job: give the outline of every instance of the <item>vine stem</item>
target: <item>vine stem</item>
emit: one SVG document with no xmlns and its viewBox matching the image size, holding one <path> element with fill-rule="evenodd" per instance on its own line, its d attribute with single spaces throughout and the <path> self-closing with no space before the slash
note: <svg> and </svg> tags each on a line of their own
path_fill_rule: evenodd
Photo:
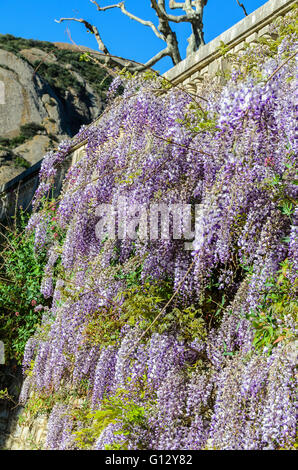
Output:
<svg viewBox="0 0 298 470">
<path fill-rule="evenodd" d="M 185 275 L 179 283 L 176 290 L 175 291 L 169 300 L 163 308 L 154 319 L 151 323 L 141 335 L 134 345 L 130 350 L 124 358 L 128 358 L 133 351 L 134 351 L 136 347 L 152 327 L 163 314 L 181 289 L 182 285 L 191 271 L 194 265 L 199 254 L 199 252 L 197 252 Z"/>
<path fill-rule="evenodd" d="M 275 75 L 278 71 L 292 59 L 298 54 L 298 51 L 296 52 L 289 57 L 275 70 L 274 71 L 269 77 L 266 81 L 265 83 L 267 84 Z"/>
</svg>

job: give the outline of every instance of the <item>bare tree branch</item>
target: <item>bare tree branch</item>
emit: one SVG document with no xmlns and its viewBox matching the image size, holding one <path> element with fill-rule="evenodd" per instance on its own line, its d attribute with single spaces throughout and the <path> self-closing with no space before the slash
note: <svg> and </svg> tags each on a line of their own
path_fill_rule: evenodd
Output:
<svg viewBox="0 0 298 470">
<path fill-rule="evenodd" d="M 241 4 L 239 0 L 236 0 L 238 5 L 243 9 L 245 16 L 248 16 L 247 12 L 244 5 L 242 3 Z"/>
<path fill-rule="evenodd" d="M 98 11 L 103 11 L 114 8 L 119 8 L 122 12 L 124 14 L 130 18 L 144 25 L 151 27 L 156 36 L 161 39 L 167 43 L 167 47 L 154 56 L 154 57 L 144 64 L 144 67 L 138 66 L 134 67 L 134 69 L 139 71 L 152 66 L 162 58 L 169 55 L 172 59 L 174 66 L 181 61 L 177 37 L 175 32 L 171 28 L 167 19 L 165 18 L 161 18 L 159 8 L 155 0 L 150 0 L 152 8 L 155 10 L 159 19 L 158 29 L 151 21 L 143 20 L 129 12 L 125 9 L 124 1 L 111 5 L 102 8 L 96 0 L 89 0 L 96 5 Z M 162 0 L 162 6 L 164 7 L 165 0 Z"/>
<path fill-rule="evenodd" d="M 92 61 L 98 65 L 99 65 L 105 69 L 109 75 L 115 78 L 117 75 L 113 69 L 112 71 L 112 68 L 108 66 L 109 59 L 116 59 L 112 56 L 110 55 L 106 56 L 108 57 L 107 60 L 106 59 L 104 64 L 102 61 L 100 61 L 92 55 L 90 53 L 90 56 L 89 56 Z M 80 46 L 76 44 L 71 35 L 71 33 L 68 27 L 67 28 L 67 34 L 70 40 L 73 44 L 75 46 L 79 49 L 78 50 L 84 53 L 84 51 Z M 106 77 L 104 77 L 102 83 L 105 81 Z"/>
<path fill-rule="evenodd" d="M 92 1 L 90 2 L 96 5 L 99 12 L 100 11 L 104 11 L 115 8 L 120 8 L 120 5 L 123 4 L 124 4 L 124 2 L 120 2 L 117 4 L 107 6 L 103 7 L 100 7 L 97 1 L 93 0 L 89 0 Z"/>
<path fill-rule="evenodd" d="M 125 7 L 124 1 L 117 4 L 112 5 L 104 7 L 100 7 L 97 1 L 95 0 L 91 0 L 91 3 L 95 4 L 97 8 L 98 11 L 105 11 L 109 9 L 118 8 L 122 11 L 122 13 L 129 17 L 129 18 L 134 20 L 142 24 L 142 25 L 149 26 L 154 32 L 157 37 L 162 40 L 165 41 L 165 37 L 164 36 L 156 27 L 151 21 L 144 20 L 134 15 L 126 10 Z"/>
<path fill-rule="evenodd" d="M 134 68 L 136 72 L 137 71 L 142 71 L 155 65 L 158 61 L 167 56 L 171 56 L 170 52 L 168 47 L 158 53 L 143 65 L 141 66 L 137 66 Z"/>
<path fill-rule="evenodd" d="M 202 19 L 204 6 L 206 6 L 208 0 L 185 0 L 184 3 L 178 2 L 171 2 L 170 6 L 179 6 L 187 13 L 184 15 L 177 16 L 166 13 L 165 6 L 165 0 L 151 0 L 151 5 L 156 11 L 159 17 L 165 20 L 172 22 L 178 23 L 187 22 L 191 24 L 192 28 L 192 34 L 188 40 L 189 44 L 187 48 L 187 56 L 195 52 L 199 48 L 201 44 L 204 44 L 203 25 Z"/>
<path fill-rule="evenodd" d="M 124 59 L 110 54 L 107 49 L 104 45 L 100 39 L 100 42 L 98 41 L 100 48 L 104 52 L 103 56 L 107 59 L 112 59 L 116 65 L 120 65 L 117 63 L 117 59 L 123 60 L 125 68 L 126 68 L 132 71 L 142 71 L 154 65 L 165 56 L 171 56 L 170 51 L 168 47 L 164 49 L 157 54 L 144 64 L 137 63 L 128 59 Z M 97 28 L 92 25 L 85 20 L 81 19 L 71 18 L 62 18 L 59 20 L 54 20 L 58 23 L 62 23 L 64 21 L 75 21 L 84 24 L 89 31 L 93 32 L 93 28 L 95 28 L 99 37 L 100 37 Z"/>
<path fill-rule="evenodd" d="M 192 0 L 185 0 L 184 3 L 180 2 L 176 2 L 175 0 L 169 0 L 169 7 L 172 9 L 182 9 L 186 12 L 191 12 L 193 11 L 192 7 L 194 6 L 194 1 Z"/>
<path fill-rule="evenodd" d="M 62 18 L 59 20 L 55 20 L 55 22 L 60 23 L 64 22 L 65 21 L 73 21 L 81 23 L 85 26 L 87 30 L 91 32 L 95 37 L 97 41 L 99 48 L 104 54 L 109 55 L 110 55 L 109 51 L 105 45 L 102 40 L 99 32 L 96 26 L 93 25 L 83 19 L 71 18 Z"/>
<path fill-rule="evenodd" d="M 144 64 L 138 64 L 133 61 L 125 61 L 125 67 L 132 71 L 141 71 L 152 66 L 161 59 L 166 56 L 170 56 L 175 66 L 182 60 L 181 57 L 176 33 L 171 29 L 170 22 L 178 23 L 187 22 L 191 24 L 192 34 L 188 40 L 187 55 L 194 52 L 204 43 L 202 18 L 204 6 L 206 6 L 208 0 L 184 0 L 184 2 L 173 0 L 169 0 L 169 6 L 172 10 L 180 8 L 185 11 L 185 15 L 173 15 L 166 12 L 165 0 L 149 0 L 152 8 L 156 13 L 159 23 L 157 27 L 152 21 L 144 20 L 126 10 L 124 0 L 108 6 L 100 6 L 99 1 L 95 0 L 89 0 L 96 6 L 98 11 L 102 12 L 116 8 L 120 9 L 122 13 L 131 19 L 151 28 L 155 35 L 166 43 L 167 47 L 159 52 Z M 54 21 L 61 23 L 65 21 L 74 21 L 84 24 L 85 28 L 94 35 L 97 41 L 99 49 L 105 57 L 105 63 L 109 65 L 112 61 L 116 66 L 120 64 L 114 61 L 115 56 L 112 56 L 101 38 L 98 28 L 87 21 L 83 19 L 73 18 L 63 18 Z"/>
<path fill-rule="evenodd" d="M 174 0 L 169 0 L 169 5 L 170 9 L 183 9 L 183 7 L 185 4 L 181 2 L 177 2 Z"/>
</svg>

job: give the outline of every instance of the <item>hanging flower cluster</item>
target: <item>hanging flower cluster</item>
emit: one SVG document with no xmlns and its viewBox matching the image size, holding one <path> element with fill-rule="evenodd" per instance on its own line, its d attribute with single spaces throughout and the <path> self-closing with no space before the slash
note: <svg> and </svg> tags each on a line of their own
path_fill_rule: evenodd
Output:
<svg viewBox="0 0 298 470">
<path fill-rule="evenodd" d="M 222 88 L 215 84 L 205 87 L 204 98 L 195 97 L 152 76 L 116 79 L 111 89 L 111 97 L 121 82 L 125 93 L 111 104 L 96 125 L 83 129 L 77 139 L 87 140 L 85 155 L 66 174 L 61 195 L 56 202 L 55 222 L 62 235 L 50 238 L 47 228 L 51 220 L 47 198 L 59 164 L 71 149 L 71 143 L 63 143 L 58 151 L 45 156 L 35 197 L 35 210 L 28 228 L 35 229 L 37 247 L 48 246 L 49 256 L 42 288 L 45 296 L 53 296 L 52 310 L 45 315 L 42 327 L 28 343 L 24 363 L 25 371 L 32 365 L 23 387 L 23 402 L 31 390 L 58 394 L 61 389 L 76 390 L 87 399 L 93 412 L 89 448 L 168 449 L 270 449 L 291 448 L 295 437 L 295 316 L 297 312 L 295 274 L 297 263 L 296 156 L 295 128 L 296 122 L 294 66 L 292 37 L 264 65 L 261 77 L 252 75 L 241 80 L 235 70 Z M 102 204 L 117 205 L 121 198 L 131 207 L 140 204 L 197 204 L 194 219 L 196 230 L 191 250 L 185 251 L 184 241 L 172 239 L 149 240 L 136 235 L 135 239 L 98 239 L 96 235 L 97 207 Z M 58 403 L 52 410 L 46 446 L 51 449 L 76 448 L 75 433 L 86 427 L 81 417 L 78 424 L 71 420 L 71 405 Z M 113 418 L 103 429 L 100 425 L 100 411 L 106 409 L 110 397 L 118 397 L 112 408 Z M 59 280 L 55 285 L 53 274 L 56 263 L 60 263 Z M 129 398 L 130 408 L 121 401 L 121 392 Z M 130 413 L 133 402 L 138 412 Z"/>
</svg>

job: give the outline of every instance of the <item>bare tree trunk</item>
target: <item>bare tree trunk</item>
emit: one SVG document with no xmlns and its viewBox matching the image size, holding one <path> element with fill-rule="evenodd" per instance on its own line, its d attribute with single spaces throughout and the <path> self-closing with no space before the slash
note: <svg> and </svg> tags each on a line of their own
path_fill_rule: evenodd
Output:
<svg viewBox="0 0 298 470">
<path fill-rule="evenodd" d="M 158 1 L 158 3 L 154 0 L 150 0 L 151 6 L 155 11 L 157 15 L 159 20 L 159 24 L 158 29 L 163 35 L 167 44 L 168 49 L 169 53 L 168 55 L 170 56 L 172 60 L 174 65 L 177 65 L 181 61 L 181 57 L 176 33 L 171 29 L 168 19 L 163 17 L 161 7 L 164 9 L 165 5 L 165 0 Z"/>
<path fill-rule="evenodd" d="M 174 0 L 170 0 L 169 5 L 171 9 L 182 9 L 185 11 L 187 20 L 192 26 L 192 34 L 188 39 L 187 56 L 188 56 L 197 51 L 202 44 L 205 44 L 204 40 L 203 27 L 203 10 L 206 5 L 208 0 L 187 0 L 183 3 L 181 2 L 177 2 Z M 180 16 L 181 20 L 179 21 L 184 21 Z"/>
</svg>

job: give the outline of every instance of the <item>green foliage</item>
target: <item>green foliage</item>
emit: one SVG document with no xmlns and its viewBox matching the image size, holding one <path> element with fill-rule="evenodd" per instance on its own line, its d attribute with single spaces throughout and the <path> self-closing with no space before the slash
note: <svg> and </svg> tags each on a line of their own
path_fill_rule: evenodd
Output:
<svg viewBox="0 0 298 470">
<path fill-rule="evenodd" d="M 138 72 L 136 72 L 132 73 L 125 68 L 123 68 L 119 73 L 119 75 L 124 77 L 125 79 L 130 80 L 134 79 L 138 77 Z"/>
<path fill-rule="evenodd" d="M 275 172 L 273 167 L 272 169 L 275 174 L 269 179 L 265 180 L 264 188 L 269 192 L 272 199 L 278 203 L 278 207 L 280 211 L 291 219 L 298 201 L 288 195 L 288 187 L 289 183 L 292 185 L 298 185 L 297 174 L 297 165 L 288 162 L 287 167 L 282 176 Z M 292 155 L 292 152 L 286 149 L 288 154 L 289 162 Z"/>
<path fill-rule="evenodd" d="M 125 279 L 126 283 L 126 289 L 124 289 L 114 298 L 112 303 L 107 307 L 101 307 L 93 316 L 90 320 L 84 331 L 85 341 L 92 345 L 107 345 L 116 344 L 120 338 L 120 332 L 123 326 L 128 324 L 132 327 L 137 326 L 140 330 L 144 330 L 150 327 L 150 332 L 165 333 L 177 333 L 180 341 L 193 341 L 195 338 L 206 339 L 207 335 L 207 327 L 202 308 L 191 305 L 181 309 L 178 305 L 167 308 L 157 322 L 151 325 L 153 321 L 162 310 L 173 294 L 173 288 L 171 282 L 165 280 L 156 282 L 149 279 L 141 282 L 140 277 L 142 268 L 140 266 L 135 270 L 126 275 L 123 273 L 117 275 L 117 279 Z M 208 310 L 214 310 L 214 307 Z"/>
<path fill-rule="evenodd" d="M 146 328 L 151 321 L 153 320 L 165 303 L 171 296 L 172 291 L 170 283 L 166 281 L 152 282 L 149 280 L 141 284 L 133 285 L 126 290 L 122 292 L 115 298 L 124 302 L 121 302 L 122 318 L 131 326 L 135 326 L 137 323 L 140 328 Z"/>
<path fill-rule="evenodd" d="M 167 307 L 168 302 L 173 294 L 173 282 L 167 279 L 155 281 L 150 278 L 142 279 L 143 261 L 133 256 L 124 264 L 119 263 L 117 248 L 115 248 L 115 256 L 110 262 L 112 271 L 110 275 L 115 279 L 123 282 L 123 287 L 108 305 L 100 307 L 91 317 L 85 328 L 84 333 L 85 343 L 92 345 L 104 346 L 117 344 L 120 338 L 121 329 L 126 325 L 143 330 L 150 328 L 150 332 L 177 334 L 181 341 L 192 341 L 196 338 L 203 340 L 207 337 L 208 328 L 220 322 L 222 312 L 230 300 L 221 296 L 218 301 L 218 289 L 214 289 L 214 286 L 207 289 L 207 293 L 200 304 L 194 305 L 190 303 L 182 306 L 177 301 Z M 76 292 L 77 298 L 82 294 Z M 153 322 L 158 315 L 158 321 Z"/>
<path fill-rule="evenodd" d="M 215 304 L 215 310 L 213 314 L 215 318 L 216 318 L 222 314 L 226 306 L 226 296 L 223 294 L 220 302 L 215 301 L 212 297 L 213 296 L 209 296 L 206 301 L 208 303 L 212 303 L 214 306 Z"/>
<path fill-rule="evenodd" d="M 80 55 L 79 60 L 82 61 L 89 62 L 91 61 L 90 54 L 86 53 L 84 53 Z"/>
<path fill-rule="evenodd" d="M 139 169 L 134 172 L 124 176 L 126 177 L 123 179 L 122 175 L 119 177 L 115 176 L 115 181 L 120 185 L 132 185 L 137 178 L 142 174 L 142 170 Z"/>
<path fill-rule="evenodd" d="M 189 112 L 185 116 L 184 120 L 177 120 L 186 126 L 185 127 L 195 134 L 200 133 L 206 131 L 212 132 L 216 132 L 218 129 L 216 125 L 216 117 L 210 117 L 207 111 L 205 111 L 197 102 L 192 102 L 189 106 Z"/>
<path fill-rule="evenodd" d="M 276 20 L 270 25 L 268 33 L 256 39 L 255 43 L 242 43 L 243 51 L 235 53 L 231 52 L 231 47 L 227 45 L 222 41 L 218 49 L 218 53 L 227 60 L 229 64 L 240 72 L 237 80 L 244 80 L 248 74 L 255 77 L 259 82 L 269 77 L 264 77 L 264 75 L 261 64 L 270 58 L 274 58 L 282 41 L 286 38 L 292 37 L 294 41 L 298 34 L 297 5 L 295 5 L 287 16 Z M 218 73 L 226 79 L 230 79 L 230 72 L 227 71 Z M 285 59 L 291 54 L 288 50 L 283 53 Z"/>
<path fill-rule="evenodd" d="M 8 138 L 0 137 L 0 145 L 1 145 L 6 148 L 12 149 L 18 146 L 19 145 L 23 145 L 21 144 L 25 143 L 26 139 L 24 135 L 21 134 L 11 139 Z"/>
<path fill-rule="evenodd" d="M 226 45 L 223 41 L 220 41 L 220 46 L 218 47 L 218 51 L 222 57 L 225 57 L 230 50 L 231 50 L 231 46 Z"/>
<path fill-rule="evenodd" d="M 173 330 L 178 333 L 177 340 L 191 342 L 196 339 L 206 340 L 207 336 L 207 332 L 206 323 L 203 317 L 201 308 L 197 308 L 193 305 L 190 306 L 181 310 L 179 308 L 175 307 L 172 311 L 165 315 L 163 321 L 157 328 L 160 333 Z"/>
<path fill-rule="evenodd" d="M 99 62 L 99 64 L 90 59 L 90 61 L 80 61 L 79 55 L 77 52 L 67 51 L 56 49 L 54 53 L 58 59 L 58 61 L 64 64 L 70 63 L 74 71 L 80 74 L 97 94 L 99 98 L 105 99 L 105 94 L 109 87 L 111 83 L 112 79 L 110 75 L 106 71 L 103 67 L 102 69 Z"/>
<path fill-rule="evenodd" d="M 144 71 L 142 76 L 146 82 L 146 80 L 152 80 L 157 81 L 158 79 L 158 72 L 155 71 L 151 69 L 148 69 Z M 164 78 L 163 80 L 165 80 Z"/>
<path fill-rule="evenodd" d="M 276 279 L 272 278 L 268 279 L 265 285 L 267 290 L 263 297 L 262 301 L 256 310 L 252 311 L 248 316 L 254 330 L 254 337 L 253 344 L 257 350 L 262 350 L 266 347 L 270 354 L 273 347 L 281 341 L 284 341 L 292 337 L 291 331 L 284 323 L 286 316 L 292 318 L 292 322 L 297 322 L 298 316 L 298 304 L 297 300 L 293 295 L 293 291 L 297 290 L 298 285 L 294 286 L 288 277 L 291 272 L 292 266 L 287 258 L 281 265 L 278 278 Z"/>
<path fill-rule="evenodd" d="M 0 146 L 7 147 L 5 146 L 9 146 L 10 140 L 10 139 L 0 136 Z"/>
<path fill-rule="evenodd" d="M 85 340 L 88 344 L 95 345 L 108 345 L 117 343 L 117 342 L 120 337 L 120 330 L 123 325 L 123 321 L 115 311 L 114 313 L 114 307 L 106 308 L 108 307 L 101 307 L 96 313 L 85 328 L 84 333 Z"/>
<path fill-rule="evenodd" d="M 34 243 L 33 234 L 29 234 L 25 232 L 26 221 L 27 219 L 23 213 L 20 214 L 20 224 L 11 230 L 7 230 L 4 235 L 4 240 L 2 244 L 0 279 L 0 338 L 5 343 L 6 353 L 8 358 L 14 358 L 21 364 L 25 344 L 33 334 L 41 318 L 41 313 L 35 311 L 35 305 L 45 303 L 40 293 L 40 286 L 46 261 L 46 257 L 45 253 L 36 256 L 34 249 Z"/>
<path fill-rule="evenodd" d="M 21 38 L 8 34 L 5 35 L 0 35 L 0 47 L 5 50 L 15 53 L 19 52 L 23 49 L 36 47 L 39 48 L 45 47 L 47 50 L 51 50 L 51 48 L 54 48 L 53 43 L 41 41 Z"/>
<path fill-rule="evenodd" d="M 79 417 L 83 422 L 86 418 L 86 414 L 90 411 L 90 406 L 89 402 L 86 398 L 86 393 L 82 393 L 81 383 L 78 388 L 72 388 L 61 386 L 59 391 L 55 392 L 52 390 L 46 390 L 40 391 L 32 390 L 18 421 L 21 426 L 30 426 L 37 416 L 44 415 L 49 416 L 54 406 L 58 403 L 66 405 L 70 411 L 71 410 L 74 421 Z M 34 361 L 32 361 L 30 368 L 25 374 L 31 376 L 34 365 Z"/>
<path fill-rule="evenodd" d="M 11 396 L 10 396 L 7 388 L 6 388 L 2 390 L 0 390 L 0 400 L 10 400 L 12 399 Z"/>
<path fill-rule="evenodd" d="M 32 165 L 29 162 L 20 156 L 16 156 L 14 160 L 16 166 L 19 167 L 24 168 L 28 168 Z"/>
<path fill-rule="evenodd" d="M 16 167 L 24 168 L 28 168 L 31 166 L 30 163 L 21 156 L 14 154 L 9 148 L 7 144 L 8 143 L 9 145 L 9 139 L 5 139 L 0 137 L 0 151 L 2 150 L 6 153 L 6 157 L 7 161 L 15 162 L 14 163 Z"/>
<path fill-rule="evenodd" d="M 283 203 L 280 207 L 281 212 L 285 215 L 289 217 L 291 217 L 293 215 L 294 211 L 294 207 L 292 203 L 287 201 L 283 201 Z"/>
<path fill-rule="evenodd" d="M 30 123 L 25 124 L 20 127 L 20 134 L 26 139 L 30 139 L 36 135 L 40 132 L 41 132 L 45 133 L 46 131 L 45 127 L 39 124 L 34 122 L 30 122 Z"/>
<path fill-rule="evenodd" d="M 76 421 L 80 421 L 84 427 L 74 432 L 78 447 L 82 449 L 88 449 L 94 444 L 106 427 L 112 424 L 116 424 L 118 429 L 114 434 L 122 437 L 118 441 L 117 437 L 115 442 L 105 450 L 126 450 L 129 437 L 136 427 L 144 429 L 148 428 L 147 419 L 148 414 L 152 407 L 152 401 L 147 398 L 145 401 L 146 391 L 137 387 L 133 392 L 125 389 L 117 389 L 114 395 L 104 398 L 101 402 L 100 409 L 94 411 L 88 410 L 83 413 L 79 409 L 75 415 Z M 134 393 L 138 393 L 138 401 L 144 404 L 137 404 L 134 398 Z M 144 381 L 143 385 L 146 389 L 146 377 L 144 376 Z M 142 443 L 140 442 L 137 448 L 142 449 Z"/>
</svg>

